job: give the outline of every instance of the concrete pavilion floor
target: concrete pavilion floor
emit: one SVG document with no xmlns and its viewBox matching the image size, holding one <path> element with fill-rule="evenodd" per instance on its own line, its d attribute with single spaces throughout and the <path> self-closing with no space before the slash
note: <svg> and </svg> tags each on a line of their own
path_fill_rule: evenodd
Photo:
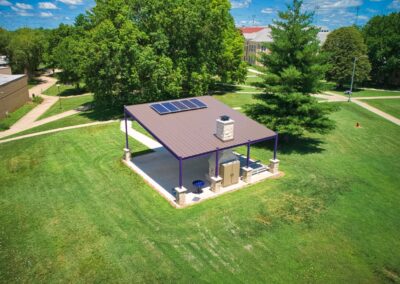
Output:
<svg viewBox="0 0 400 284">
<path fill-rule="evenodd" d="M 175 189 L 178 185 L 179 173 L 179 163 L 177 159 L 163 147 L 155 149 L 154 152 L 133 157 L 130 162 L 125 162 L 129 167 L 144 178 L 146 182 L 152 186 L 156 190 L 175 207 L 180 207 L 176 202 L 175 193 Z M 220 192 L 215 193 L 210 190 L 210 185 L 206 177 L 209 168 L 208 160 L 211 155 L 206 155 L 201 157 L 185 160 L 183 162 L 183 185 L 187 190 L 186 201 L 185 206 L 194 204 L 219 195 L 242 188 L 249 184 L 241 180 L 237 184 L 227 187 L 223 187 Z M 279 174 L 273 174 L 268 171 L 264 171 L 252 176 L 251 184 Z M 196 193 L 196 189 L 192 184 L 193 180 L 203 180 L 205 184 L 200 193 Z M 263 167 L 262 164 L 252 161 L 250 167 L 255 168 Z M 240 160 L 242 166 L 244 166 L 246 158 L 237 154 Z"/>
</svg>

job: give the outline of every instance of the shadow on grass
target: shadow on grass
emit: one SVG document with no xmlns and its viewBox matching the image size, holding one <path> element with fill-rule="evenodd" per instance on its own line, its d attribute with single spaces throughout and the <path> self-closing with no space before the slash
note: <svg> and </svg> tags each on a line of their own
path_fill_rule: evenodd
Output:
<svg viewBox="0 0 400 284">
<path fill-rule="evenodd" d="M 29 78 L 28 85 L 31 87 L 38 85 L 42 83 L 44 83 L 44 81 L 38 78 L 31 78 L 30 80 Z"/>
<path fill-rule="evenodd" d="M 299 154 L 304 155 L 309 154 L 320 153 L 325 150 L 323 147 L 324 142 L 322 139 L 306 137 L 291 137 L 287 140 L 280 136 L 279 137 L 278 152 L 282 154 Z M 267 149 L 273 152 L 274 146 L 274 140 L 270 140 L 263 142 L 252 145 L 252 147 Z"/>
<path fill-rule="evenodd" d="M 123 110 L 121 110 L 117 108 L 112 108 L 106 109 L 98 107 L 95 107 L 93 104 L 94 108 L 88 111 L 83 112 L 79 115 L 89 118 L 90 120 L 97 121 L 103 121 L 115 119 L 122 119 L 123 115 Z"/>
<path fill-rule="evenodd" d="M 88 92 L 86 88 L 69 88 L 71 89 L 66 89 L 62 91 L 61 91 L 59 95 L 62 97 L 69 96 L 74 96 L 83 94 Z"/>
<path fill-rule="evenodd" d="M 218 84 L 219 85 L 215 85 L 210 89 L 210 93 L 214 95 L 224 95 L 224 94 L 236 92 L 240 90 L 240 88 L 236 86 L 232 85 Z"/>
</svg>

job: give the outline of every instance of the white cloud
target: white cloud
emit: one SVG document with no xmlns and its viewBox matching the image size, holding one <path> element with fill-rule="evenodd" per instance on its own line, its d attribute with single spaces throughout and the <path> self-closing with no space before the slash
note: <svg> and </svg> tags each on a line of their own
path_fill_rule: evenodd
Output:
<svg viewBox="0 0 400 284">
<path fill-rule="evenodd" d="M 23 3 L 17 3 L 15 4 L 16 8 L 24 10 L 28 10 L 33 9 L 32 5 Z"/>
<path fill-rule="evenodd" d="M 68 5 L 78 5 L 82 4 L 82 0 L 56 0 L 58 1 Z"/>
<path fill-rule="evenodd" d="M 11 6 L 12 4 L 12 3 L 6 0 L 0 0 L 0 6 Z"/>
<path fill-rule="evenodd" d="M 370 0 L 370 2 L 382 2 L 384 0 Z"/>
<path fill-rule="evenodd" d="M 389 6 L 388 7 L 388 8 L 393 9 L 400 9 L 400 0 L 393 0 Z"/>
<path fill-rule="evenodd" d="M 38 5 L 40 9 L 47 9 L 51 10 L 54 9 L 58 9 L 56 5 L 50 2 L 39 2 Z"/>
<path fill-rule="evenodd" d="M 238 8 L 245 8 L 249 7 L 250 3 L 251 5 L 252 0 L 231 0 L 231 6 L 233 9 Z M 58 0 L 61 1 L 74 1 L 72 0 Z"/>
<path fill-rule="evenodd" d="M 368 8 L 366 9 L 366 10 L 371 13 L 376 13 L 379 11 L 374 9 Z"/>
<path fill-rule="evenodd" d="M 364 1 L 360 0 L 341 0 L 337 1 L 333 0 L 322 0 L 321 2 L 317 4 L 319 9 L 320 8 L 323 9 L 342 8 L 356 7 L 362 5 Z"/>
<path fill-rule="evenodd" d="M 270 14 L 274 12 L 274 9 L 270 8 L 265 8 L 261 10 L 261 13 Z"/>
<path fill-rule="evenodd" d="M 41 12 L 40 15 L 40 17 L 51 17 L 54 15 L 50 12 Z"/>
<path fill-rule="evenodd" d="M 358 19 L 363 20 L 368 20 L 369 18 L 369 17 L 364 15 L 360 15 L 359 14 Z"/>
<path fill-rule="evenodd" d="M 17 15 L 22 16 L 33 16 L 33 14 L 26 11 L 27 10 L 17 8 L 13 6 L 12 5 L 11 9 L 16 12 Z"/>
</svg>

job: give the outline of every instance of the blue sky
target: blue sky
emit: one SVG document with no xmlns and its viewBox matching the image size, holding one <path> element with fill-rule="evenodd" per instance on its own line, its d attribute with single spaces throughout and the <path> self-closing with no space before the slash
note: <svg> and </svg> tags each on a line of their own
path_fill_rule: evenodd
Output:
<svg viewBox="0 0 400 284">
<path fill-rule="evenodd" d="M 76 16 L 95 5 L 94 0 L 0 0 L 0 26 L 13 30 L 17 28 L 26 26 L 52 28 L 57 27 L 60 22 L 71 24 Z M 400 10 L 400 0 L 304 0 L 304 9 L 311 10 L 316 10 L 314 21 L 315 25 L 326 26 L 331 29 L 343 26 L 351 25 L 356 22 L 361 25 L 367 22 L 370 17 L 379 14 L 386 14 Z M 277 11 L 285 9 L 285 1 L 279 0 L 231 0 L 232 8 L 232 14 L 235 19 L 236 25 L 240 26 L 259 25 L 265 25 L 270 24 L 277 15 Z"/>
</svg>

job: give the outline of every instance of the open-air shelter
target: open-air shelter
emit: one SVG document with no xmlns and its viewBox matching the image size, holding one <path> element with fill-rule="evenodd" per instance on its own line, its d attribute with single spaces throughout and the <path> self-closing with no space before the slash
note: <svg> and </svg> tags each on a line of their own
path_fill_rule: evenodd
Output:
<svg viewBox="0 0 400 284">
<path fill-rule="evenodd" d="M 247 153 L 242 171 L 242 179 L 250 183 L 254 171 L 250 166 L 250 149 L 252 144 L 268 140 L 274 139 L 274 147 L 273 158 L 266 169 L 272 174 L 277 174 L 279 161 L 277 159 L 278 134 L 210 96 L 201 97 L 191 98 L 161 102 L 125 106 L 124 110 L 125 116 L 125 131 L 126 135 L 125 150 L 125 161 L 130 162 L 131 158 L 128 137 L 128 119 L 132 119 L 142 126 L 156 140 L 175 157 L 179 166 L 179 174 L 176 183 L 176 204 L 185 205 L 185 196 L 187 192 L 183 185 L 183 177 L 185 173 L 183 161 L 206 155 L 212 156 L 214 165 L 208 177 L 210 181 L 212 191 L 218 193 L 221 189 L 222 179 L 220 175 L 221 167 L 221 156 L 226 150 L 241 146 L 247 146 Z"/>
</svg>

